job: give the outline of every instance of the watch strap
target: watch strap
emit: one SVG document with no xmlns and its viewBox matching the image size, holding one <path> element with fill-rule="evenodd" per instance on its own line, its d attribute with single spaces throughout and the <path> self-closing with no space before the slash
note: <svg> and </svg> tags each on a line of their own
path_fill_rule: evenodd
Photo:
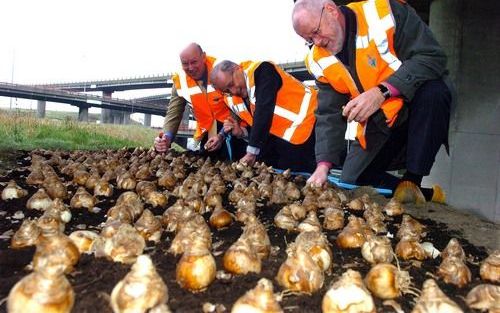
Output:
<svg viewBox="0 0 500 313">
<path fill-rule="evenodd" d="M 381 92 L 383 96 L 386 100 L 390 98 L 391 97 L 391 93 L 389 89 L 390 88 L 388 88 L 384 85 L 382 84 L 380 84 L 376 86 L 378 87 Z"/>
</svg>

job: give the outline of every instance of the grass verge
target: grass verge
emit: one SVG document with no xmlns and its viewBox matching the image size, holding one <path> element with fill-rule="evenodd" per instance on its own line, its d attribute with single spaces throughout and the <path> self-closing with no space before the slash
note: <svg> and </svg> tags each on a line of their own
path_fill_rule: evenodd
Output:
<svg viewBox="0 0 500 313">
<path fill-rule="evenodd" d="M 124 147 L 134 147 L 139 146 L 148 147 L 152 145 L 153 139 L 157 134 L 157 130 L 135 125 L 121 125 L 101 124 L 81 123 L 69 118 L 62 120 L 39 119 L 22 112 L 12 112 L 0 111 L 0 150 L 30 150 L 38 148 L 51 149 L 74 150 L 84 150 L 117 149 Z"/>
</svg>

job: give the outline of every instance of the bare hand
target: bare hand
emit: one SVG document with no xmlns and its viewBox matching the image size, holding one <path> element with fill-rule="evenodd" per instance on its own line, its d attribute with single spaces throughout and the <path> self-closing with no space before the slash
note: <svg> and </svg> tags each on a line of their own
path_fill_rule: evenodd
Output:
<svg viewBox="0 0 500 313">
<path fill-rule="evenodd" d="M 224 119 L 223 128 L 225 133 L 230 133 L 234 136 L 238 138 L 241 138 L 243 135 L 243 131 L 238 122 L 231 117 L 228 117 L 225 121 Z"/>
<path fill-rule="evenodd" d="M 210 138 L 209 138 L 204 147 L 207 151 L 212 152 L 217 150 L 221 148 L 223 140 L 222 135 L 217 134 L 217 135 Z"/>
<path fill-rule="evenodd" d="M 256 160 L 257 155 L 250 153 L 247 152 L 244 157 L 242 157 L 239 161 L 240 163 L 245 164 L 249 166 L 253 166 Z"/>
<path fill-rule="evenodd" d="M 318 186 L 322 186 L 327 180 L 327 178 L 329 170 L 328 166 L 322 164 L 318 164 L 315 171 L 307 181 L 307 183 L 312 185 L 313 187 Z"/>
<path fill-rule="evenodd" d="M 347 117 L 348 122 L 354 121 L 359 122 L 364 122 L 374 113 L 378 110 L 385 99 L 378 87 L 374 87 L 359 95 L 347 103 L 343 110 L 342 114 Z"/>
<path fill-rule="evenodd" d="M 166 152 L 169 148 L 171 144 L 171 141 L 169 137 L 164 135 L 161 137 L 156 137 L 154 141 L 154 147 L 157 152 L 161 153 Z"/>
</svg>

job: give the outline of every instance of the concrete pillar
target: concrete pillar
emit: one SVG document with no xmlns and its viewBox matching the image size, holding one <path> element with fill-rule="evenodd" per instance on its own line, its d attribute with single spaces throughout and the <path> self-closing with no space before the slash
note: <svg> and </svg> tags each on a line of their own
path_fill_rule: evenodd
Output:
<svg viewBox="0 0 500 313">
<path fill-rule="evenodd" d="M 84 122 L 88 122 L 89 115 L 88 110 L 89 112 L 89 107 L 87 106 L 83 106 L 83 105 L 79 107 L 79 109 L 78 120 Z"/>
<path fill-rule="evenodd" d="M 112 110 L 110 109 L 103 109 L 105 108 L 101 109 L 101 123 L 112 123 L 113 121 L 112 114 Z M 102 97 L 105 98 L 111 98 L 112 96 L 112 91 L 103 91 L 102 93 Z"/>
<path fill-rule="evenodd" d="M 123 124 L 127 125 L 130 124 L 130 115 L 132 115 L 128 112 L 123 112 Z"/>
<path fill-rule="evenodd" d="M 115 124 L 122 124 L 122 112 L 115 110 L 111 110 L 112 118 L 112 123 Z"/>
<path fill-rule="evenodd" d="M 466 211 L 470 211 L 491 221 L 500 222 L 500 125 L 497 120 L 500 115 L 500 95 L 498 88 L 500 81 L 497 74 L 500 70 L 498 59 L 498 48 L 500 44 L 500 33 L 494 30 L 500 29 L 500 3 L 494 0 L 475 1 L 455 0 L 436 0 L 431 3 L 430 18 L 430 25 L 437 39 L 442 45 L 449 57 L 449 69 L 457 90 L 456 108 L 452 112 L 450 132 L 450 158 L 440 151 L 432 172 L 427 181 L 443 184 L 447 192 L 449 204 Z"/>
<path fill-rule="evenodd" d="M 46 105 L 46 101 L 40 100 L 38 100 L 37 103 L 37 117 L 39 118 L 43 118 L 45 117 Z"/>
<path fill-rule="evenodd" d="M 149 127 L 151 127 L 151 114 L 144 114 L 144 126 Z"/>
</svg>

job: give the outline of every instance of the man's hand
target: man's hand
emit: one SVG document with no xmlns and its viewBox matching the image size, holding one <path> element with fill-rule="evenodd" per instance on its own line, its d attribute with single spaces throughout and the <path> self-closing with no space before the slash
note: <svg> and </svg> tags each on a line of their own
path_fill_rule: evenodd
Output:
<svg viewBox="0 0 500 313">
<path fill-rule="evenodd" d="M 166 152 L 169 148 L 171 144 L 171 141 L 169 137 L 164 135 L 163 133 L 159 133 L 161 134 L 159 136 L 155 138 L 154 143 L 154 147 L 157 152 L 161 153 Z"/>
<path fill-rule="evenodd" d="M 312 185 L 313 186 L 322 186 L 327 180 L 328 173 L 329 171 L 329 167 L 323 164 L 318 164 L 314 172 L 311 176 L 307 181 L 307 183 Z"/>
<path fill-rule="evenodd" d="M 244 133 L 238 122 L 231 117 L 228 117 L 225 121 L 224 119 L 223 128 L 224 132 L 226 133 L 230 133 L 234 136 L 238 138 L 240 138 L 242 137 Z"/>
<path fill-rule="evenodd" d="M 342 114 L 347 117 L 348 122 L 354 121 L 359 122 L 364 122 L 374 113 L 378 110 L 385 99 L 378 87 L 374 87 L 359 95 L 347 103 L 343 110 Z"/>
<path fill-rule="evenodd" d="M 242 157 L 239 161 L 240 163 L 245 164 L 249 166 L 253 166 L 256 160 L 257 155 L 250 153 L 247 152 L 244 157 Z"/>
<path fill-rule="evenodd" d="M 212 152 L 217 150 L 221 148 L 224 139 L 223 139 L 222 135 L 218 134 L 217 135 L 210 138 L 209 138 L 204 147 L 207 151 Z"/>
</svg>

